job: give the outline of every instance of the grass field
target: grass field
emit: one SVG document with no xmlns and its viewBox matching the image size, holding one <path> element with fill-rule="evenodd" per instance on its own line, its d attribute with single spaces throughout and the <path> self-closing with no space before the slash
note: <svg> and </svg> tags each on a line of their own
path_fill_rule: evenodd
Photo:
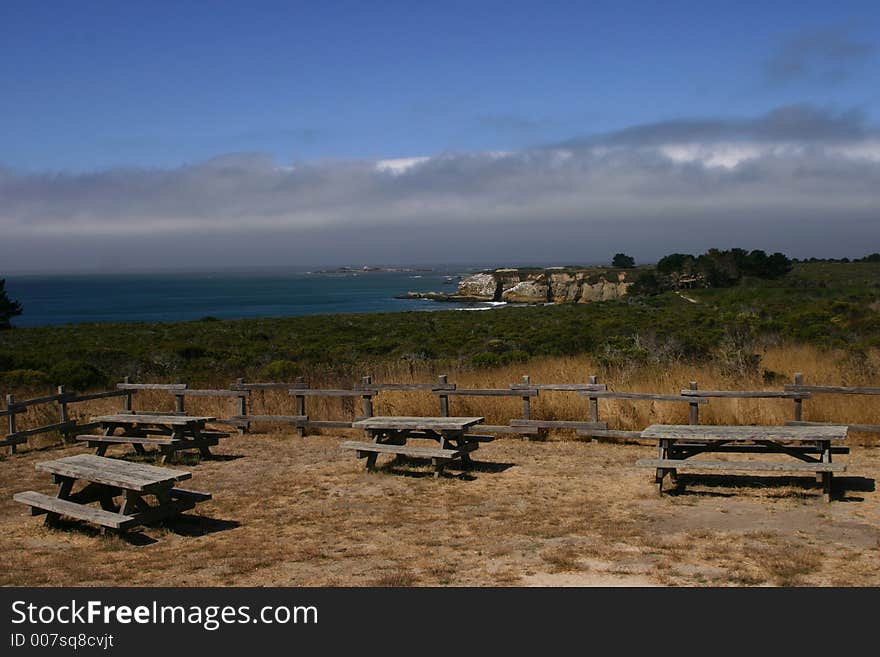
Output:
<svg viewBox="0 0 880 657">
<path fill-rule="evenodd" d="M 846 460 L 851 469 L 840 480 L 847 489 L 842 499 L 826 505 L 812 478 L 707 478 L 691 481 L 684 492 L 658 497 L 651 474 L 632 465 L 637 458 L 653 454 L 654 448 L 568 441 L 537 443 L 505 438 L 483 446 L 475 455 L 482 465 L 467 475 L 451 467 L 448 475 L 436 481 L 425 466 L 400 466 L 367 475 L 361 462 L 338 448 L 338 436 L 295 437 L 262 433 L 222 440 L 215 460 L 173 466 L 194 472 L 190 487 L 213 492 L 215 498 L 166 527 L 148 528 L 127 540 L 100 534 L 78 523 L 64 523 L 63 529 L 47 529 L 11 498 L 14 491 L 29 489 L 52 493 L 50 479 L 33 468 L 37 461 L 85 450 L 77 447 L 19 455 L 0 464 L 0 546 L 7 566 L 0 570 L 1 585 L 232 585 L 846 585 L 880 585 L 880 500 L 872 487 L 880 472 L 880 450 L 856 447 Z M 121 456 L 131 449 L 117 446 L 110 454 Z"/>
</svg>

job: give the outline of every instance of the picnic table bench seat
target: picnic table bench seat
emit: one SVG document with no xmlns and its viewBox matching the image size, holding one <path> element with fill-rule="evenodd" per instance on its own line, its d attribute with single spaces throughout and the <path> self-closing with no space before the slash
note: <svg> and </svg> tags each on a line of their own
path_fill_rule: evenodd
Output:
<svg viewBox="0 0 880 657">
<path fill-rule="evenodd" d="M 846 464 L 817 462 L 813 463 L 745 461 L 661 459 L 646 459 L 637 460 L 636 467 L 661 468 L 670 468 L 680 470 L 717 470 L 738 471 L 823 472 L 846 472 Z"/>
<path fill-rule="evenodd" d="M 157 446 L 164 445 L 173 445 L 180 442 L 180 439 L 170 437 L 140 436 L 100 435 L 77 435 L 76 440 L 80 442 L 87 442 L 89 447 L 96 447 L 99 443 L 116 444 L 122 444 L 126 443 Z"/>
<path fill-rule="evenodd" d="M 399 454 L 416 458 L 431 458 L 451 460 L 477 448 L 477 445 L 465 445 L 459 448 L 449 449 L 375 443 L 352 441 L 345 441 L 339 446 L 343 449 L 358 450 L 357 458 L 364 458 L 370 453 Z"/>
<path fill-rule="evenodd" d="M 38 515 L 51 512 L 56 514 L 83 520 L 106 527 L 119 530 L 127 528 L 136 522 L 136 518 L 131 515 L 122 515 L 118 513 L 59 498 L 34 491 L 26 491 L 13 494 L 14 501 L 31 506 L 31 515 Z"/>
</svg>

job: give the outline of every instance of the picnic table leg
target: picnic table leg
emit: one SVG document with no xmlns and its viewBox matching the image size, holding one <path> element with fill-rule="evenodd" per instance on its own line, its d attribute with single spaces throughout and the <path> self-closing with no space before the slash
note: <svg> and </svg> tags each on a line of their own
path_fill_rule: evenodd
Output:
<svg viewBox="0 0 880 657">
<path fill-rule="evenodd" d="M 100 443 L 97 448 L 96 455 L 101 456 L 105 456 L 107 450 L 110 444 L 106 443 Z M 103 433 L 104 437 L 113 435 L 116 426 L 111 424 L 106 426 Z"/>
<path fill-rule="evenodd" d="M 141 496 L 138 492 L 130 490 L 124 490 L 124 499 L 121 505 L 118 513 L 123 516 L 131 514 L 138 506 Z"/>
<path fill-rule="evenodd" d="M 159 450 L 162 455 L 161 458 L 161 463 L 166 464 L 172 461 L 174 456 L 174 445 L 160 445 Z M 172 433 L 172 438 L 180 438 L 180 435 L 176 431 Z"/>
<path fill-rule="evenodd" d="M 669 450 L 668 447 L 668 441 L 664 439 L 660 439 L 658 443 L 658 459 L 667 459 Z M 655 472 L 655 483 L 658 484 L 658 492 L 662 493 L 663 489 L 663 480 L 667 471 L 662 468 L 657 468 Z"/>
<path fill-rule="evenodd" d="M 366 454 L 366 469 L 369 473 L 375 469 L 378 453 L 374 452 Z M 382 434 L 380 431 L 368 430 L 372 438 L 372 442 L 377 444 L 381 442 L 380 438 Z"/>
<path fill-rule="evenodd" d="M 832 482 L 833 472 L 822 472 L 822 478 L 823 492 L 826 502 L 830 503 L 832 498 Z M 822 463 L 831 463 L 831 441 L 820 441 L 820 447 L 822 451 Z"/>
<path fill-rule="evenodd" d="M 201 456 L 207 458 L 211 456 L 210 450 L 206 444 L 203 444 L 198 447 Z M 201 440 L 200 426 L 193 425 L 191 429 L 192 434 L 194 440 L 199 441 Z"/>
<path fill-rule="evenodd" d="M 75 481 L 75 478 L 58 475 L 55 475 L 55 479 L 59 486 L 56 496 L 58 499 L 67 500 L 70 498 L 73 485 Z M 48 527 L 54 526 L 60 517 L 60 514 L 53 512 L 47 512 L 46 517 L 43 524 Z"/>
</svg>

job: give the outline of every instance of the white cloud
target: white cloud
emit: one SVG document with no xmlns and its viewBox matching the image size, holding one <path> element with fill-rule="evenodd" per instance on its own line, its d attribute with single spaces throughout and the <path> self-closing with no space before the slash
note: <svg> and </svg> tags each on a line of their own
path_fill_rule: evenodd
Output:
<svg viewBox="0 0 880 657">
<path fill-rule="evenodd" d="M 100 250 L 116 250 L 136 262 L 169 264 L 183 253 L 193 262 L 263 263 L 269 251 L 310 263 L 341 262 L 348 253 L 384 253 L 397 262 L 466 259 L 493 252 L 498 261 L 521 258 L 554 260 L 569 252 L 583 261 L 607 242 L 621 245 L 648 239 L 643 248 L 659 255 L 727 231 L 744 246 L 778 249 L 822 254 L 830 245 L 820 231 L 803 229 L 804 222 L 834 227 L 837 244 L 861 248 L 869 236 L 880 236 L 880 137 L 856 114 L 830 115 L 803 109 L 775 112 L 755 120 L 680 122 L 637 127 L 618 134 L 516 152 L 454 153 L 373 161 L 302 163 L 284 168 L 262 154 L 228 155 L 177 169 L 118 169 L 86 174 L 21 174 L 0 168 L 0 269 L 36 268 L 82 262 Z"/>
</svg>

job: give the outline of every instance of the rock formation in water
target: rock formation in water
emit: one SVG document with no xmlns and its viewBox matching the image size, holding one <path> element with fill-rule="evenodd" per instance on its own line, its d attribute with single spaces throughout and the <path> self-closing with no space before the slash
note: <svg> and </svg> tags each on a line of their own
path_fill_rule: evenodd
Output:
<svg viewBox="0 0 880 657">
<path fill-rule="evenodd" d="M 593 269 L 533 270 L 502 269 L 474 274 L 459 281 L 458 296 L 478 299 L 484 301 L 503 301 L 511 303 L 583 303 L 615 299 L 625 296 L 633 282 L 629 280 L 627 271 Z"/>
</svg>

